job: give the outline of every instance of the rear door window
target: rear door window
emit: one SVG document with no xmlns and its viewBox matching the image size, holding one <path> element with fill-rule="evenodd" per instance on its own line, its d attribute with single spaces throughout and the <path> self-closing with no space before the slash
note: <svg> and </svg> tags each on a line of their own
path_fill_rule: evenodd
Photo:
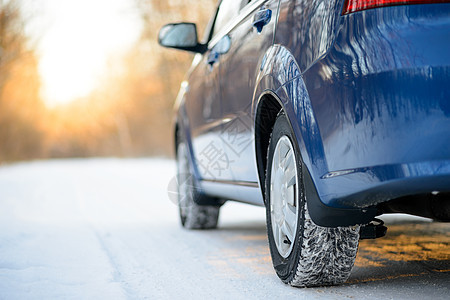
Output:
<svg viewBox="0 0 450 300">
<path fill-rule="evenodd" d="M 248 0 L 243 0 L 239 1 L 235 0 L 223 0 L 220 4 L 215 23 L 213 35 L 214 36 L 227 25 L 227 23 L 237 16 L 242 8 L 246 6 L 250 1 Z"/>
</svg>

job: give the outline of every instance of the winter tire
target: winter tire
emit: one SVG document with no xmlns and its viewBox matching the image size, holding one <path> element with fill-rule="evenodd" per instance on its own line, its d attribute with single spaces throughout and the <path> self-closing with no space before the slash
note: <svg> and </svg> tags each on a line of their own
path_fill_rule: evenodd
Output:
<svg viewBox="0 0 450 300">
<path fill-rule="evenodd" d="M 212 229 L 217 227 L 219 215 L 220 206 L 208 205 L 199 205 L 197 200 L 201 197 L 203 202 L 207 196 L 200 194 L 197 188 L 191 171 L 188 153 L 187 146 L 183 139 L 179 139 L 177 147 L 177 165 L 178 201 L 179 213 L 182 226 L 188 229 Z"/>
<path fill-rule="evenodd" d="M 307 287 L 339 284 L 345 282 L 350 274 L 356 257 L 359 239 L 359 226 L 330 228 L 322 227 L 315 224 L 309 215 L 306 200 L 303 181 L 301 157 L 295 137 L 285 114 L 280 111 L 275 123 L 269 144 L 265 188 L 267 226 L 269 245 L 273 263 L 276 273 L 283 282 L 293 286 L 302 287 Z"/>
</svg>

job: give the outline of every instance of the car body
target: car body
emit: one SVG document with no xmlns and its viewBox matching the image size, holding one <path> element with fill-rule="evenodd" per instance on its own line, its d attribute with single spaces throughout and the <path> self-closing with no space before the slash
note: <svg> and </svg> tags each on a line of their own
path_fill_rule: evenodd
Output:
<svg viewBox="0 0 450 300">
<path fill-rule="evenodd" d="M 330 228 L 369 224 L 377 214 L 403 212 L 448 222 L 450 215 L 450 4 L 445 1 L 413 1 L 269 0 L 237 1 L 223 0 L 212 20 L 204 42 L 193 48 L 168 45 L 197 53 L 176 101 L 175 140 L 182 134 L 186 142 L 187 154 L 193 181 L 199 193 L 214 199 L 233 200 L 265 206 L 269 144 L 278 114 L 282 111 L 291 127 L 294 146 L 299 152 L 297 164 L 301 164 L 309 215 L 315 224 Z"/>
</svg>

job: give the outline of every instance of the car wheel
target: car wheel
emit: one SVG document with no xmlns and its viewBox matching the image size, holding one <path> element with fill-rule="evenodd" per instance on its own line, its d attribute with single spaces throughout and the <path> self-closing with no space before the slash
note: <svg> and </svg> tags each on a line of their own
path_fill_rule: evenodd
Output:
<svg viewBox="0 0 450 300">
<path fill-rule="evenodd" d="M 217 227 L 219 215 L 220 206 L 206 205 L 199 205 L 197 200 L 202 196 L 202 201 L 205 201 L 205 195 L 200 195 L 195 183 L 191 170 L 188 155 L 187 147 L 184 141 L 178 142 L 177 151 L 177 165 L 178 201 L 179 213 L 182 226 L 188 229 L 212 229 Z"/>
<path fill-rule="evenodd" d="M 331 228 L 321 227 L 315 224 L 309 216 L 303 182 L 301 156 L 291 127 L 285 114 L 280 111 L 275 123 L 269 144 L 265 188 L 267 227 L 270 250 L 274 267 L 279 278 L 284 282 L 293 286 L 306 287 L 339 284 L 345 282 L 350 274 L 356 257 L 359 239 L 359 226 Z"/>
</svg>

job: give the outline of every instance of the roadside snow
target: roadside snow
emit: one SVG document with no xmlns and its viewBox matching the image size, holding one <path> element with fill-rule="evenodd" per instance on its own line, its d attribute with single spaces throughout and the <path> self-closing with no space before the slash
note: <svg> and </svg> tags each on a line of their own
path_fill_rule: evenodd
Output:
<svg viewBox="0 0 450 300">
<path fill-rule="evenodd" d="M 41 161 L 0 166 L 0 299 L 189 299 L 227 297 L 242 298 L 242 291 L 248 289 L 248 284 L 235 280 L 222 265 L 234 260 L 235 255 L 217 260 L 216 253 L 229 248 L 228 241 L 234 241 L 244 248 L 255 244 L 256 250 L 248 250 L 244 257 L 263 259 L 268 280 L 278 283 L 272 272 L 265 237 L 264 209 L 236 203 L 224 206 L 219 223 L 229 228 L 222 231 L 190 232 L 179 227 L 178 209 L 168 196 L 168 185 L 175 177 L 175 162 L 163 159 L 73 159 L 65 160 Z M 254 288 L 264 295 L 257 277 L 249 276 Z M 216 289 L 203 289 L 205 285 L 215 284 Z M 237 284 L 242 288 L 225 293 Z M 250 239 L 245 243 L 238 242 L 247 235 Z M 244 273 L 248 265 L 243 264 L 240 272 Z M 255 231 L 258 235 L 255 241 Z"/>
<path fill-rule="evenodd" d="M 0 299 L 246 299 L 420 299 L 448 299 L 450 268 L 448 257 L 449 226 L 416 219 L 412 221 L 399 216 L 386 218 L 390 230 L 384 239 L 362 241 L 356 264 L 348 283 L 341 286 L 297 289 L 285 285 L 277 277 L 273 269 L 267 242 L 264 208 L 230 202 L 222 206 L 218 230 L 190 231 L 181 229 L 178 219 L 178 209 L 168 198 L 168 183 L 174 179 L 175 165 L 173 161 L 162 159 L 76 159 L 68 160 L 41 161 L 0 166 Z M 424 249 L 433 249 L 434 259 L 423 259 L 432 252 Z"/>
<path fill-rule="evenodd" d="M 69 160 L 41 161 L 0 167 L 0 299 L 62 299 L 117 299 L 128 298 L 127 286 L 121 280 L 112 255 L 104 240 L 108 235 L 104 228 L 131 226 L 150 227 L 148 223 L 172 221 L 176 220 L 176 211 L 168 199 L 166 191 L 167 184 L 174 175 L 174 162 L 162 159 L 143 159 L 129 160 L 107 159 L 93 159 L 89 160 Z M 165 211 L 158 213 L 153 212 L 154 206 Z"/>
</svg>

